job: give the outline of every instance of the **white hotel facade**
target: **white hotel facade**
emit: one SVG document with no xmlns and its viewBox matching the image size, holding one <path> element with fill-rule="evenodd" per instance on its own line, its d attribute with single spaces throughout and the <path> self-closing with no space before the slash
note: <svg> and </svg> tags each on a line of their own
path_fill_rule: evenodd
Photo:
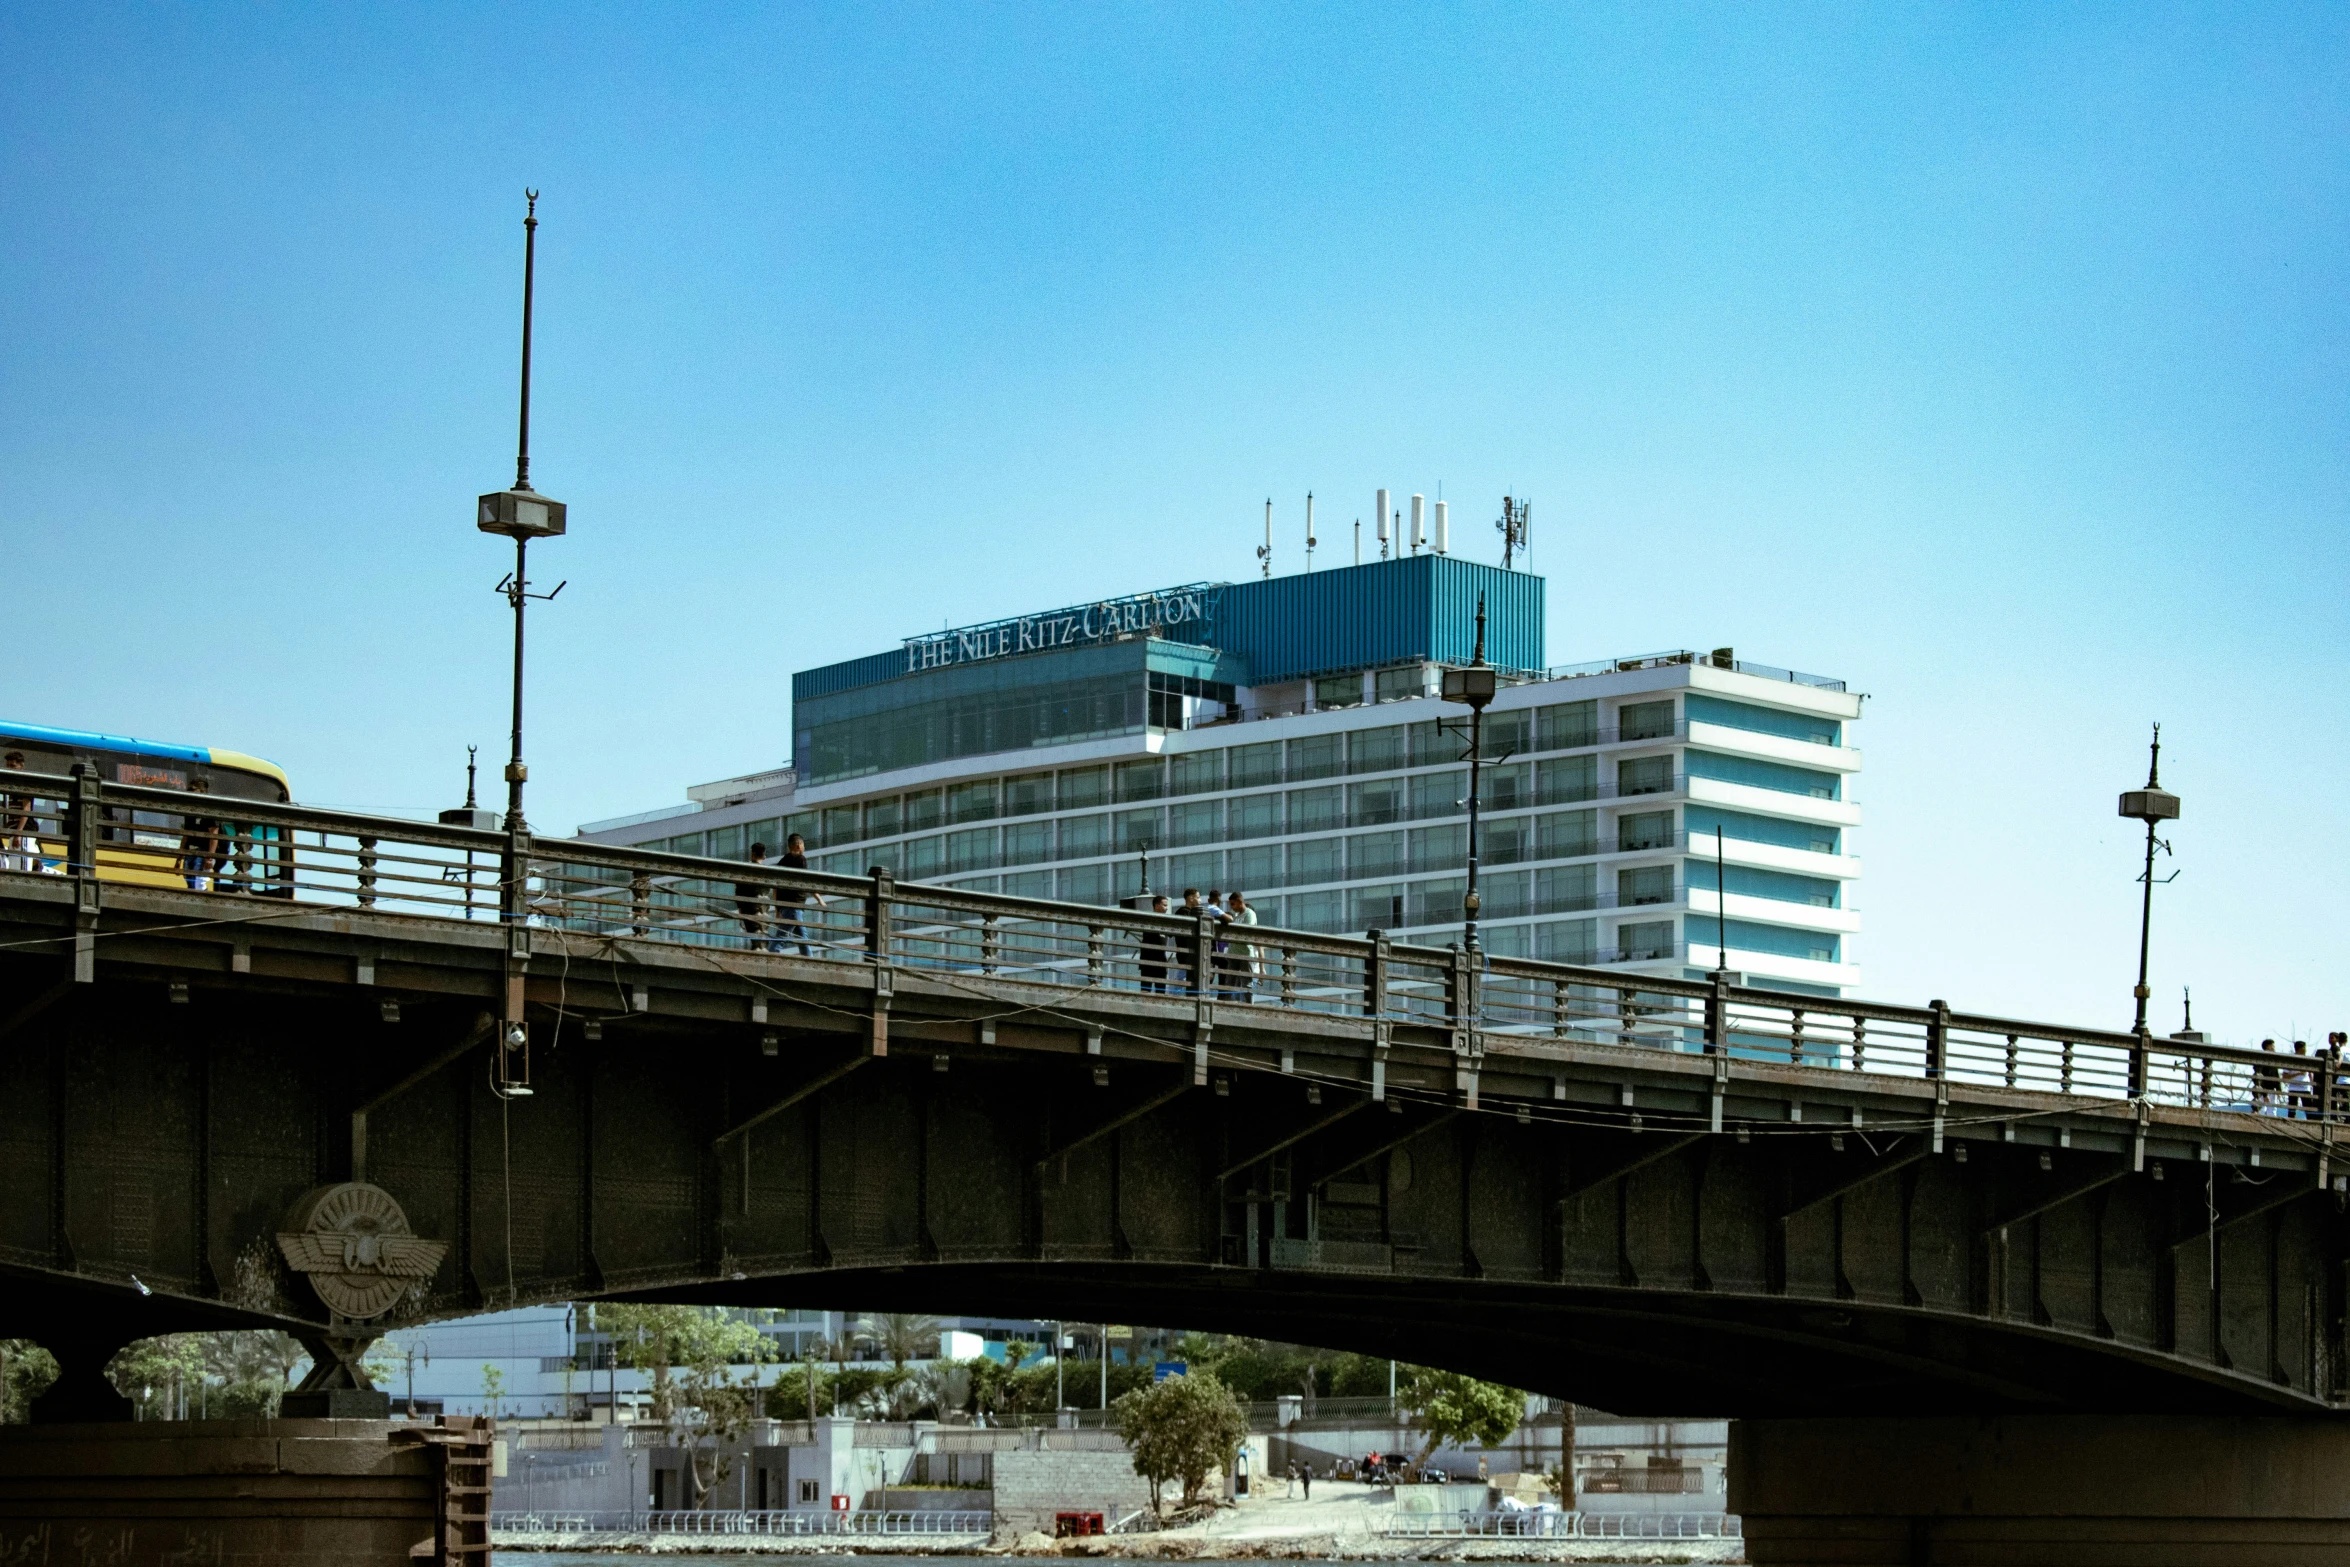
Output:
<svg viewBox="0 0 2350 1567">
<path fill-rule="evenodd" d="M 1141 888 L 1243 891 L 1266 925 L 1329 933 L 1387 930 L 1407 942 L 1440 945 L 1460 940 L 1467 845 L 1464 711 L 1435 698 L 1443 666 L 1466 662 L 1469 609 L 1480 595 L 1495 608 L 1488 646 L 1506 681 L 1485 718 L 1480 937 L 1487 952 L 1694 978 L 1722 961 L 1752 986 L 1835 996 L 1858 984 L 1854 781 L 1861 700 L 1837 681 L 1739 661 L 1731 650 L 1670 652 L 1567 668 L 1541 666 L 1541 579 L 1442 557 L 1422 557 L 1207 590 L 1206 613 L 1027 653 L 1015 637 L 963 644 L 1016 650 L 941 668 L 923 666 L 927 637 L 894 654 L 805 673 L 795 685 L 797 764 L 694 787 L 681 805 L 582 829 L 592 839 L 732 859 L 800 832 L 816 869 L 860 875 L 886 865 L 901 879 L 1093 904 L 1127 900 Z"/>
</svg>

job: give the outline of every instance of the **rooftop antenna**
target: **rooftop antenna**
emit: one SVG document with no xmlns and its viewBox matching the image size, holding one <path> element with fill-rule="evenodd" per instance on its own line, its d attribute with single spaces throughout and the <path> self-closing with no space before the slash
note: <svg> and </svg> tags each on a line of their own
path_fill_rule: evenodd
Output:
<svg viewBox="0 0 2350 1567">
<path fill-rule="evenodd" d="M 1269 497 L 1265 504 L 1265 543 L 1256 550 L 1261 567 L 1261 572 L 1264 578 L 1269 579 L 1272 549 L 1273 521 L 1272 515 L 1273 503 Z"/>
<path fill-rule="evenodd" d="M 1494 525 L 1504 538 L 1504 553 L 1502 565 L 1505 570 L 1512 569 L 1513 559 L 1522 550 L 1530 556 L 1530 501 L 1515 499 L 1505 493 L 1502 518 Z"/>
<path fill-rule="evenodd" d="M 1354 564 L 1358 566 L 1362 563 L 1362 541 L 1361 522 L 1358 517 L 1354 522 Z"/>
<path fill-rule="evenodd" d="M 467 779 L 467 789 L 464 806 L 468 811 L 477 809 L 476 786 L 477 756 L 478 746 L 469 744 L 467 748 L 468 758 L 466 769 Z"/>
<path fill-rule="evenodd" d="M 1421 550 L 1424 540 L 1425 501 L 1423 495 L 1415 494 L 1411 497 L 1410 514 L 1410 533 L 1412 549 L 1415 555 Z"/>
<path fill-rule="evenodd" d="M 2193 1033 L 2191 994 L 2191 988 L 2183 986 L 2182 993 L 2184 1011 L 2183 1032 Z"/>
<path fill-rule="evenodd" d="M 1376 530 L 1381 560 L 1388 560 L 1391 534 L 1385 491 L 1379 491 L 1376 513 Z"/>
<path fill-rule="evenodd" d="M 1312 556 L 1317 543 L 1314 531 L 1314 521 L 1313 517 L 1314 499 L 1312 492 L 1308 492 L 1306 499 L 1306 551 L 1308 572 L 1312 571 Z"/>
</svg>

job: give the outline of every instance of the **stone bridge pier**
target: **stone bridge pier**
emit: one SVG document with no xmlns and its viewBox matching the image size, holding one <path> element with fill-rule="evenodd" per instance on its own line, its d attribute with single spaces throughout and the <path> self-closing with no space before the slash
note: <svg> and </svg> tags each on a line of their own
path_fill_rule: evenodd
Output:
<svg viewBox="0 0 2350 1567">
<path fill-rule="evenodd" d="M 1787 1567 L 2313 1567 L 2350 1561 L 2350 1426 L 2330 1418 L 2192 1416 L 2145 1414 L 1739 1421 L 1731 1427 L 1729 1508 L 1742 1517 L 1749 1562 Z"/>
</svg>

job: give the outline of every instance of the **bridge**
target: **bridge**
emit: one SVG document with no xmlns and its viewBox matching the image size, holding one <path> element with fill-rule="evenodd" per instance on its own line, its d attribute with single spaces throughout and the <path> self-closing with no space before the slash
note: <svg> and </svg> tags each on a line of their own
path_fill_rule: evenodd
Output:
<svg viewBox="0 0 2350 1567">
<path fill-rule="evenodd" d="M 2300 1119 L 2262 1113 L 2277 1058 L 2197 1042 L 1671 979 L 1260 926 L 1243 958 L 1207 922 L 289 806 L 246 806 L 200 890 L 176 860 L 186 795 L 79 776 L 10 778 L 37 797 L 42 854 L 0 874 L 1 1331 L 41 1340 L 67 1370 L 39 1414 L 82 1421 L 116 1411 L 99 1369 L 122 1342 L 176 1329 L 272 1324 L 304 1339 L 317 1363 L 297 1403 L 317 1413 L 369 1411 L 364 1346 L 399 1324 L 540 1301 L 614 1299 L 976 1310 L 1051 1318 L 1167 1321 L 1441 1363 L 1615 1410 L 1738 1417 L 1749 1477 L 1778 1473 L 1860 1422 L 2089 1420 L 2095 1428 L 2336 1432 L 2350 1377 L 2339 1083 L 2319 1071 Z M 1956 1486 L 1985 1461 L 1961 1431 L 1944 1470 Z M 1749 1540 L 1772 1504 L 1748 1483 Z"/>
</svg>

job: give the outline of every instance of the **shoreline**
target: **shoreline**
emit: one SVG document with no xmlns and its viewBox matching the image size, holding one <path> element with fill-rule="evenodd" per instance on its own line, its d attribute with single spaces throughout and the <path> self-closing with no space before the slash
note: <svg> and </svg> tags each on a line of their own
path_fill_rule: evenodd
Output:
<svg viewBox="0 0 2350 1567">
<path fill-rule="evenodd" d="M 1736 1564 L 1745 1561 L 1741 1541 L 1735 1538 L 1521 1539 L 1482 1537 L 1347 1539 L 1327 1532 L 1254 1539 L 1175 1533 L 1054 1540 L 1037 1533 L 1001 1543 L 977 1537 L 931 1543 L 900 1537 L 861 1539 L 838 1536 L 770 1539 L 669 1534 L 529 1534 L 498 1530 L 491 1543 L 500 1553 L 752 1557 L 868 1556 L 889 1557 L 1056 1557 L 1188 1562 L 1299 1560 L 1400 1562 L 1428 1561 Z"/>
</svg>

